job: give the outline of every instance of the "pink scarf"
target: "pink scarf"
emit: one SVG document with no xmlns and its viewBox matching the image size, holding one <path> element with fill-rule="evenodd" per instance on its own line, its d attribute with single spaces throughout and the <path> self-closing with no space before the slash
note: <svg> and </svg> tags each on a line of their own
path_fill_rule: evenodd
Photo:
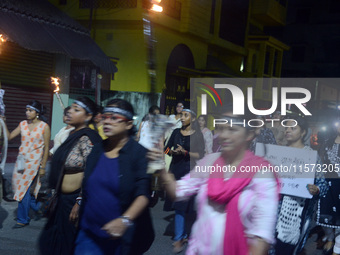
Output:
<svg viewBox="0 0 340 255">
<path fill-rule="evenodd" d="M 224 255 L 249 255 L 247 239 L 244 233 L 244 228 L 240 218 L 240 214 L 238 210 L 238 203 L 241 193 L 246 186 L 247 187 L 256 173 L 254 172 L 245 173 L 239 172 L 241 166 L 259 166 L 269 165 L 269 162 L 262 158 L 255 156 L 251 151 L 246 151 L 245 155 L 243 159 L 236 169 L 237 170 L 229 180 L 224 181 L 223 177 L 223 173 L 217 173 L 208 180 L 208 194 L 209 198 L 221 204 L 226 204 L 227 215 L 224 240 Z M 220 157 L 215 161 L 214 166 L 225 166 L 224 158 Z"/>
</svg>

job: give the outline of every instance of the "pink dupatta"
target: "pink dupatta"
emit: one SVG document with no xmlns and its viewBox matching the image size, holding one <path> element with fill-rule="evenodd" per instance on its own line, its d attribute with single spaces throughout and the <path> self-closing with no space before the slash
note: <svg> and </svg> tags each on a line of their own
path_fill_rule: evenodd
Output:
<svg viewBox="0 0 340 255">
<path fill-rule="evenodd" d="M 238 166 L 235 172 L 229 180 L 225 181 L 224 182 L 223 173 L 216 173 L 208 180 L 208 194 L 209 198 L 221 204 L 226 204 L 227 215 L 224 240 L 224 255 L 248 255 L 249 253 L 247 239 L 244 233 L 244 229 L 238 209 L 238 203 L 241 193 L 245 187 L 249 185 L 256 172 L 248 172 L 242 173 L 240 170 L 242 166 L 258 166 L 258 170 L 262 166 L 269 165 L 269 162 L 262 158 L 255 156 L 251 151 L 246 151 L 244 158 Z M 214 166 L 224 166 L 226 161 L 220 156 L 214 163 Z"/>
</svg>

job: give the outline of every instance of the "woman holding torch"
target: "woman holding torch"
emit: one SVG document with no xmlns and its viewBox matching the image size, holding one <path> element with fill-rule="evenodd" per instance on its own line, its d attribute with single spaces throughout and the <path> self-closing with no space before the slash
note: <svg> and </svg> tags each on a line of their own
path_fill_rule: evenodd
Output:
<svg viewBox="0 0 340 255">
<path fill-rule="evenodd" d="M 40 203 L 35 202 L 41 185 L 39 177 L 45 175 L 45 168 L 48 157 L 48 153 L 50 137 L 50 129 L 47 123 L 43 121 L 44 106 L 38 101 L 34 100 L 26 105 L 26 114 L 27 120 L 22 121 L 10 134 L 6 126 L 9 141 L 21 134 L 21 145 L 19 149 L 19 153 L 13 174 L 12 183 L 14 191 L 14 199 L 18 201 L 17 222 L 13 228 L 21 228 L 26 226 L 30 223 L 29 210 L 31 208 L 37 213 L 39 213 L 40 207 Z M 32 191 L 33 197 L 31 194 Z"/>
</svg>

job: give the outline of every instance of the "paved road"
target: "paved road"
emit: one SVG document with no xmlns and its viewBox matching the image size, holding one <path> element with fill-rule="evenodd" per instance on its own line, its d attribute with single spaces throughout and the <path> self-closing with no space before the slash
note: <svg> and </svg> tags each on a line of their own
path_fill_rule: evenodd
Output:
<svg viewBox="0 0 340 255">
<path fill-rule="evenodd" d="M 0 255 L 37 255 L 36 242 L 40 232 L 46 221 L 44 218 L 38 221 L 31 221 L 30 225 L 21 229 L 12 229 L 12 227 L 15 223 L 14 219 L 16 216 L 17 202 L 4 202 L 0 206 Z M 160 201 L 151 211 L 152 213 L 154 226 L 156 234 L 156 239 L 153 245 L 146 255 L 172 255 L 172 242 L 170 234 L 172 233 L 173 227 L 173 212 L 162 212 L 163 201 Z M 310 255 L 322 255 L 321 251 L 316 251 L 314 239 L 315 241 L 316 236 L 312 236 L 308 241 L 305 254 Z M 6 169 L 6 176 L 10 177 L 13 168 L 13 164 L 7 164 Z"/>
</svg>

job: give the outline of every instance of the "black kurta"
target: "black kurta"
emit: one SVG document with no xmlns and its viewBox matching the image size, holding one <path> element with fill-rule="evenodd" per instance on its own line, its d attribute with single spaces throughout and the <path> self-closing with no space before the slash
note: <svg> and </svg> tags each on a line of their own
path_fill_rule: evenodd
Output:
<svg viewBox="0 0 340 255">
<path fill-rule="evenodd" d="M 177 144 L 181 145 L 186 151 L 191 152 L 199 153 L 201 159 L 204 155 L 205 145 L 203 136 L 200 131 L 196 131 L 192 134 L 188 136 L 183 136 L 179 128 L 174 130 L 165 148 L 175 149 L 178 147 Z M 186 155 L 173 155 L 169 170 L 170 172 L 174 174 L 176 180 L 178 180 L 190 172 L 190 171 L 196 164 L 197 159 L 190 158 L 189 153 Z M 164 210 L 168 211 L 174 209 L 185 211 L 191 211 L 191 201 L 185 202 L 179 202 L 173 203 L 167 199 L 164 205 Z"/>
</svg>

